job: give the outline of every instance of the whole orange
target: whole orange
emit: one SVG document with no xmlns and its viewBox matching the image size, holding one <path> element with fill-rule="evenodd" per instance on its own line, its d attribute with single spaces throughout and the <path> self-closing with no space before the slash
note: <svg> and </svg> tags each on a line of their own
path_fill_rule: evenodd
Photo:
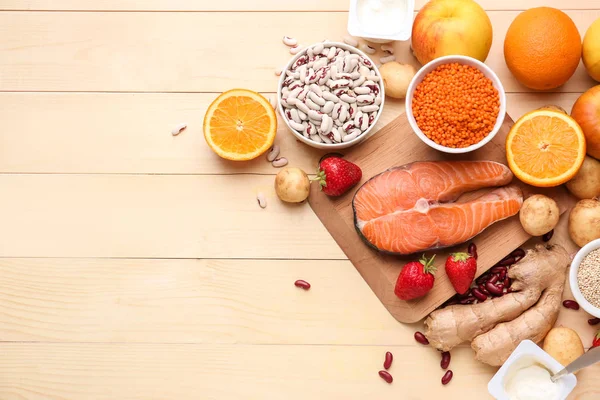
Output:
<svg viewBox="0 0 600 400">
<path fill-rule="evenodd" d="M 576 26 L 569 16 L 560 10 L 548 7 L 531 8 L 517 16 L 508 29 L 504 44 L 504 52 L 506 63 L 509 69 L 519 82 L 532 89 L 541 90 L 547 90 L 556 88 L 564 84 L 573 75 L 580 61 L 582 49 L 581 37 Z"/>
</svg>

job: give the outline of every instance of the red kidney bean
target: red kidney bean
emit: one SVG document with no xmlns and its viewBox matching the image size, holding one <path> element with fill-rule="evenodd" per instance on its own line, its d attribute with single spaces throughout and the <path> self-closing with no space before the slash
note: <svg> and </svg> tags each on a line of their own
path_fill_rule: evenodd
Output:
<svg viewBox="0 0 600 400">
<path fill-rule="evenodd" d="M 379 376 L 385 381 L 389 384 L 393 383 L 393 379 L 392 375 L 388 372 L 384 370 L 380 370 L 382 371 L 379 371 Z"/>
<path fill-rule="evenodd" d="M 495 266 L 490 269 L 490 272 L 494 274 L 498 274 L 503 272 L 506 273 L 507 269 L 505 266 Z"/>
<path fill-rule="evenodd" d="M 428 345 L 429 343 L 428 339 L 427 339 L 423 333 L 417 331 L 416 333 L 415 331 L 414 337 L 417 342 L 424 345 Z"/>
<path fill-rule="evenodd" d="M 385 360 L 383 365 L 386 370 L 387 370 L 391 367 L 393 360 L 393 354 L 390 352 L 386 352 L 385 356 Z"/>
<path fill-rule="evenodd" d="M 472 290 L 474 296 L 481 302 L 487 300 L 487 296 L 478 289 L 476 288 Z"/>
<path fill-rule="evenodd" d="M 511 284 L 510 279 L 507 275 L 504 279 L 503 284 L 504 287 L 508 288 L 510 285 Z"/>
<path fill-rule="evenodd" d="M 579 310 L 580 306 L 579 305 L 576 301 L 572 300 L 564 300 L 563 302 L 563 306 L 570 309 L 575 310 Z"/>
<path fill-rule="evenodd" d="M 489 278 L 489 274 L 485 273 L 476 279 L 476 283 L 479 285 L 480 284 L 484 284 L 486 283 L 488 278 Z"/>
<path fill-rule="evenodd" d="M 301 288 L 305 290 L 309 290 L 311 286 L 309 283 L 303 280 L 296 280 L 294 284 L 295 286 Z"/>
<path fill-rule="evenodd" d="M 515 258 L 511 256 L 509 256 L 502 260 L 501 260 L 499 264 L 502 266 L 509 266 L 514 264 L 515 262 Z"/>
<path fill-rule="evenodd" d="M 473 304 L 476 298 L 472 296 L 471 296 L 469 297 L 468 297 L 459 301 L 460 304 L 462 305 L 466 305 Z"/>
<path fill-rule="evenodd" d="M 480 284 L 479 286 L 478 284 L 479 291 L 484 294 L 486 295 L 490 295 L 489 291 L 486 289 L 484 284 Z"/>
<path fill-rule="evenodd" d="M 490 282 L 487 282 L 485 286 L 488 291 L 493 295 L 494 295 L 498 296 L 503 294 L 503 287 L 497 286 Z"/>
<path fill-rule="evenodd" d="M 499 276 L 497 275 L 492 275 L 490 279 L 489 278 L 487 282 L 485 283 L 489 283 L 494 284 L 499 281 Z"/>
<path fill-rule="evenodd" d="M 499 276 L 499 280 L 505 280 L 507 272 L 506 271 L 502 271 L 497 275 Z"/>
<path fill-rule="evenodd" d="M 596 325 L 600 323 L 600 318 L 590 318 L 592 319 L 588 319 L 588 324 L 594 326 L 592 325 Z"/>
<path fill-rule="evenodd" d="M 511 256 L 515 257 L 516 259 L 520 259 L 524 257 L 526 253 L 524 249 L 519 248 L 515 250 L 511 253 Z"/>
<path fill-rule="evenodd" d="M 554 230 L 552 230 L 542 236 L 542 240 L 545 242 L 546 242 L 550 241 L 553 236 L 554 232 Z"/>
<path fill-rule="evenodd" d="M 468 252 L 472 257 L 476 259 L 478 258 L 477 251 L 477 247 L 475 243 L 471 242 L 468 246 Z"/>
<path fill-rule="evenodd" d="M 514 290 L 510 287 L 508 288 L 506 293 L 512 293 L 513 291 Z"/>
<path fill-rule="evenodd" d="M 441 357 L 442 357 L 441 360 L 440 365 L 442 369 L 446 370 L 449 366 L 451 360 L 451 356 L 450 352 L 446 351 L 447 352 L 442 352 Z"/>
<path fill-rule="evenodd" d="M 449 300 L 445 303 L 445 307 L 446 307 L 458 304 L 459 301 L 457 299 L 453 298 Z"/>
<path fill-rule="evenodd" d="M 441 380 L 441 382 L 443 385 L 447 385 L 451 380 L 453 378 L 453 374 L 452 370 L 448 370 L 444 375 Z"/>
</svg>

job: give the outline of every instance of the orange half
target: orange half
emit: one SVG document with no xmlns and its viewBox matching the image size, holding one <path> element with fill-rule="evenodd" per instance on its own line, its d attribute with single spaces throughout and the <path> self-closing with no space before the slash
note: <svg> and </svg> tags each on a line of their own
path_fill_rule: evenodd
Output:
<svg viewBox="0 0 600 400">
<path fill-rule="evenodd" d="M 277 129 L 277 120 L 275 112 L 267 99 L 258 93 L 244 89 L 234 89 L 223 93 L 210 105 L 205 115 L 203 127 L 205 139 L 210 148 L 222 158 L 238 161 L 251 160 L 266 152 L 273 144 Z"/>
<path fill-rule="evenodd" d="M 573 118 L 559 111 L 544 109 L 540 109 L 529 113 L 520 118 L 511 129 L 506 139 L 506 149 L 508 164 L 513 173 L 522 181 L 535 187 L 551 187 L 560 185 L 573 178 L 583 163 L 586 151 L 586 144 L 584 135 L 581 128 Z"/>
</svg>

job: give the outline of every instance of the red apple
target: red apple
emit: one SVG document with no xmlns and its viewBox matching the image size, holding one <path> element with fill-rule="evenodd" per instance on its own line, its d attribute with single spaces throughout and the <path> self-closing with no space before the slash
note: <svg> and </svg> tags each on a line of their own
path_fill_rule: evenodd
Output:
<svg viewBox="0 0 600 400">
<path fill-rule="evenodd" d="M 484 62 L 488 55 L 492 44 L 493 34 L 491 22 L 487 14 L 479 4 L 472 0 L 431 0 L 420 10 L 415 19 L 412 32 L 412 46 L 414 54 L 421 64 L 425 64 L 434 59 L 449 55 L 463 55 L 472 57 Z"/>
<path fill-rule="evenodd" d="M 590 89 L 581 95 L 575 103 L 572 110 L 571 115 L 581 127 L 586 138 L 587 150 L 587 154 L 597 159 L 600 159 L 600 84 Z"/>
</svg>

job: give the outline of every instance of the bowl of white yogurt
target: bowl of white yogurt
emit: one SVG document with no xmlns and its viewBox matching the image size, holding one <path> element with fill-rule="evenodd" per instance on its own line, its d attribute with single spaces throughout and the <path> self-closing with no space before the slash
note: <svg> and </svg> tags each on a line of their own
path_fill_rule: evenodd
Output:
<svg viewBox="0 0 600 400">
<path fill-rule="evenodd" d="M 350 4 L 348 22 L 348 32 L 353 36 L 362 37 L 371 42 L 384 43 L 397 40 L 404 41 L 408 40 L 411 36 L 412 31 L 414 8 L 415 0 L 351 0 Z"/>
<path fill-rule="evenodd" d="M 577 379 L 574 374 L 568 374 L 555 382 L 551 381 L 550 377 L 564 368 L 560 363 L 533 342 L 529 340 L 522 341 L 488 384 L 488 391 L 496 400 L 565 400 L 575 387 L 577 383 Z"/>
</svg>

